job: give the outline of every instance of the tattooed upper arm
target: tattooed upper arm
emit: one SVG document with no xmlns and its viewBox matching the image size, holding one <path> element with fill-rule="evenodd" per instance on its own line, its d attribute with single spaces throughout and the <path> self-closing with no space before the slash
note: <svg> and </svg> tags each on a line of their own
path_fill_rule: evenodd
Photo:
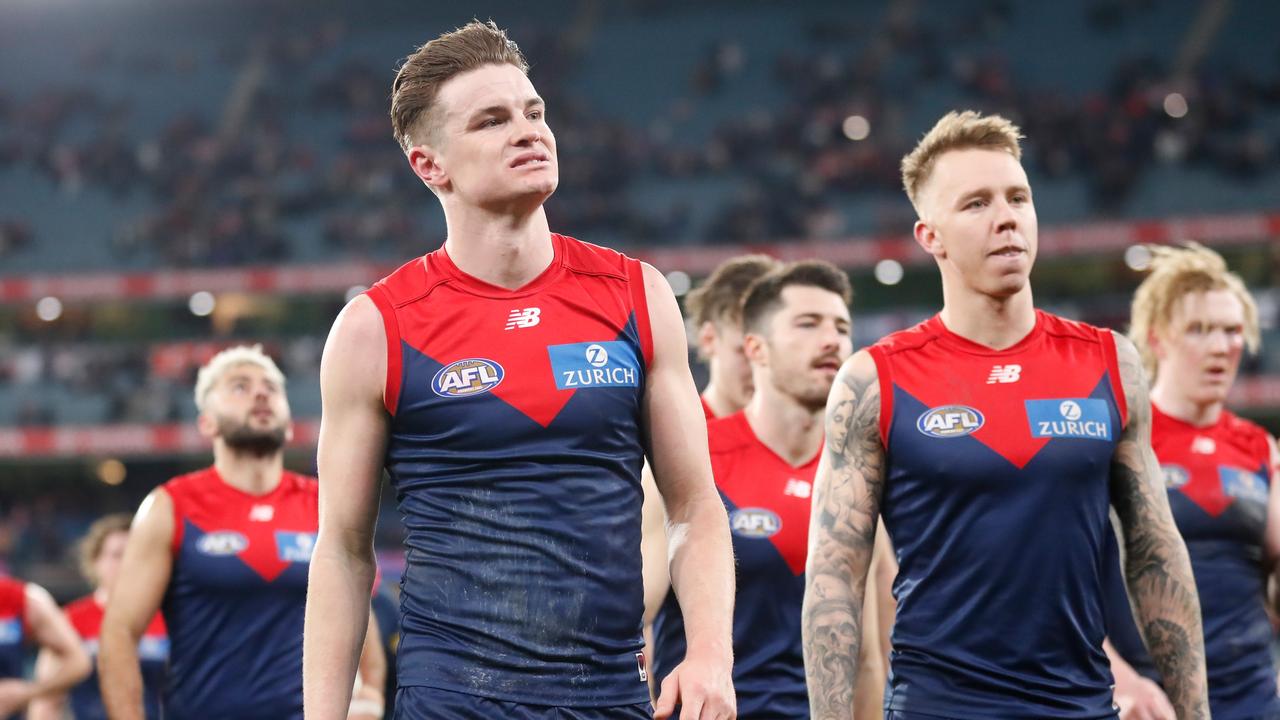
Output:
<svg viewBox="0 0 1280 720">
<path fill-rule="evenodd" d="M 1135 346 L 1125 337 L 1116 335 L 1118 364 L 1129 410 L 1129 421 L 1119 438 L 1111 468 L 1111 501 L 1124 528 L 1125 576 L 1138 624 L 1151 656 L 1164 679 L 1165 689 L 1180 719 L 1208 717 L 1203 640 L 1198 596 L 1187 553 L 1173 520 L 1159 464 L 1151 446 L 1151 408 L 1144 368 Z"/>
<path fill-rule="evenodd" d="M 1117 333 L 1115 337 L 1117 356 L 1122 385 L 1128 410 L 1128 421 L 1120 435 L 1112 464 L 1111 487 L 1112 503 L 1126 529 L 1138 505 L 1162 501 L 1167 510 L 1167 498 L 1158 462 L 1151 448 L 1151 407 L 1145 369 L 1139 354 L 1131 341 Z"/>
<path fill-rule="evenodd" d="M 884 481 L 884 449 L 879 436 L 880 390 L 875 364 L 864 350 L 848 360 L 838 375 L 829 396 L 825 420 L 826 444 L 816 483 L 814 499 L 814 519 L 823 533 L 818 536 L 836 541 L 839 546 L 828 549 L 844 551 L 863 550 L 869 553 L 874 542 L 875 529 Z"/>
<path fill-rule="evenodd" d="M 874 361 L 864 350 L 847 361 L 838 375 L 828 400 L 825 424 L 826 443 L 815 481 L 802 626 L 812 716 L 816 719 L 848 716 L 853 705 L 862 632 L 862 608 L 867 574 L 871 559 L 884 481 L 884 449 L 879 436 L 880 390 Z"/>
</svg>

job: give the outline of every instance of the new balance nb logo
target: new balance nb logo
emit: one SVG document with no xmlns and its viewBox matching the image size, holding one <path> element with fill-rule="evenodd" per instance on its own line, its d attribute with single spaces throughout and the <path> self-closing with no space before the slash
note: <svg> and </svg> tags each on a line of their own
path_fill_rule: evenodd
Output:
<svg viewBox="0 0 1280 720">
<path fill-rule="evenodd" d="M 274 514 L 274 507 L 270 505 L 258 504 L 251 507 L 248 520 L 260 522 L 269 522 L 273 520 Z"/>
<path fill-rule="evenodd" d="M 810 482 L 793 478 L 787 480 L 784 490 L 784 495 L 802 498 L 810 498 L 812 491 L 812 486 Z"/>
<path fill-rule="evenodd" d="M 1193 440 L 1190 451 L 1197 454 L 1211 455 L 1216 452 L 1216 442 L 1212 437 L 1204 436 L 1196 436 Z"/>
<path fill-rule="evenodd" d="M 511 310 L 504 330 L 511 330 L 517 328 L 530 328 L 540 324 L 540 308 L 535 307 Z"/>
<path fill-rule="evenodd" d="M 1011 364 L 1007 365 L 994 365 L 988 378 L 985 384 L 1008 383 L 1013 383 L 1018 381 L 1020 377 L 1021 367 L 1019 364 Z"/>
</svg>

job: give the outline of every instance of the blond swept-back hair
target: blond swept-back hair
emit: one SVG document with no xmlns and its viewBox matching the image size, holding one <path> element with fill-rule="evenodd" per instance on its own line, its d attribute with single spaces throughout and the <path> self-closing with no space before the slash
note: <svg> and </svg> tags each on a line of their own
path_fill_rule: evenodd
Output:
<svg viewBox="0 0 1280 720">
<path fill-rule="evenodd" d="M 455 76 L 488 65 L 512 64 L 527 75 L 529 66 L 519 48 L 492 20 L 482 23 L 477 20 L 443 34 L 419 47 L 402 62 L 392 86 L 390 114 L 395 138 L 406 152 L 418 142 L 433 142 L 441 120 L 436 101 L 440 87 Z"/>
<path fill-rule="evenodd" d="M 1157 360 L 1150 342 L 1152 334 L 1168 330 L 1174 308 L 1182 297 L 1192 293 L 1222 290 L 1228 290 L 1240 300 L 1244 311 L 1244 338 L 1249 352 L 1256 352 L 1260 344 L 1260 333 L 1257 306 L 1241 278 L 1229 270 L 1224 259 L 1216 252 L 1196 242 L 1188 241 L 1181 247 L 1162 245 L 1146 245 L 1152 255 L 1148 274 L 1135 293 L 1131 307 L 1129 336 L 1139 350 L 1149 376 L 1155 378 Z"/>
<path fill-rule="evenodd" d="M 933 127 L 901 161 L 903 187 L 918 215 L 922 215 L 919 200 L 920 190 L 924 187 L 931 175 L 939 157 L 950 151 L 970 149 L 1002 150 L 1008 152 L 1016 161 L 1021 159 L 1020 141 L 1023 137 L 1019 127 L 1004 117 L 997 115 L 984 116 L 975 111 L 968 110 L 961 112 L 951 111 L 942 117 Z"/>
<path fill-rule="evenodd" d="M 285 385 L 285 377 L 272 358 L 264 352 L 261 343 L 250 346 L 244 345 L 229 347 L 216 354 L 198 371 L 194 394 L 195 404 L 200 412 L 204 411 L 208 394 L 220 378 L 230 369 L 236 366 L 247 364 L 256 365 L 263 369 L 269 378 L 283 389 Z"/>
<path fill-rule="evenodd" d="M 132 517 L 127 513 L 117 513 L 104 516 L 93 522 L 84 536 L 77 545 L 77 558 L 80 570 L 84 578 L 96 587 L 102 581 L 97 576 L 94 564 L 102 552 L 103 548 L 108 537 L 119 532 L 127 533 L 130 528 Z"/>
</svg>

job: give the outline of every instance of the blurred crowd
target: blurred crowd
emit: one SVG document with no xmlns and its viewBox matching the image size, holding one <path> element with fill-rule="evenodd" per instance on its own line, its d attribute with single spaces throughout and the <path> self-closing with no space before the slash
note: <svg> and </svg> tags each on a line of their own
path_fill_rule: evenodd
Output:
<svg viewBox="0 0 1280 720">
<path fill-rule="evenodd" d="M 816 22 L 776 57 L 752 57 L 764 51 L 733 39 L 710 42 L 682 84 L 682 97 L 646 123 L 586 101 L 574 83 L 574 68 L 590 60 L 589 44 L 573 34 L 520 27 L 519 34 L 565 156 L 560 192 L 548 208 L 554 225 L 588 237 L 598 232 L 650 242 L 743 242 L 848 234 L 841 206 L 857 193 L 898 191 L 898 159 L 914 138 L 894 131 L 918 97 L 914 88 L 949 88 L 976 107 L 1017 118 L 1030 138 L 1028 167 L 1044 177 L 1084 179 L 1098 214 L 1117 212 L 1151 167 L 1168 161 L 1200 165 L 1234 178 L 1273 171 L 1278 149 L 1257 118 L 1280 111 L 1280 62 L 1246 67 L 1209 66 L 1187 77 L 1172 79 L 1171 56 L 1135 52 L 1089 94 L 1078 97 L 1045 82 L 1020 81 L 998 41 L 1016 20 L 1016 4 L 995 0 L 975 3 L 980 12 L 956 18 L 925 12 L 889 12 L 881 29 L 860 20 Z M 315 237 L 330 256 L 405 257 L 437 243 L 442 229 L 425 222 L 434 202 L 405 166 L 387 121 L 390 58 L 365 56 L 344 21 L 318 19 L 231 42 L 204 58 L 193 49 L 130 55 L 108 40 L 79 52 L 78 65 L 86 71 L 199 80 L 211 61 L 235 77 L 233 90 L 206 107 L 176 108 L 154 134 L 136 135 L 137 99 L 84 84 L 50 87 L 27 98 L 0 94 L 0 174 L 22 167 L 36 172 L 67 193 L 98 191 L 119 198 L 142 197 L 148 209 L 104 230 L 122 261 L 144 253 L 158 266 L 211 266 L 290 261 L 302 234 Z M 709 209 L 709 223 L 695 223 L 695 196 L 662 208 L 643 207 L 630 191 L 639 181 L 717 177 L 729 171 L 748 179 L 743 188 Z M 690 116 L 711 111 L 752 63 L 773 68 L 767 75 L 784 100 L 721 114 L 707 142 L 689 142 L 671 129 Z M 1114 32 L 1141 23 L 1149 2 L 1099 2 L 1081 5 L 1095 32 Z M 29 222 L 0 215 L 0 258 L 39 241 Z M 856 113 L 875 131 L 863 142 L 853 142 L 845 120 Z M 1191 105 L 1187 117 L 1171 117 L 1164 102 L 1175 91 Z M 885 217 L 884 227 L 900 227 L 909 217 Z M 641 2 L 636 12 L 664 12 Z"/>
</svg>

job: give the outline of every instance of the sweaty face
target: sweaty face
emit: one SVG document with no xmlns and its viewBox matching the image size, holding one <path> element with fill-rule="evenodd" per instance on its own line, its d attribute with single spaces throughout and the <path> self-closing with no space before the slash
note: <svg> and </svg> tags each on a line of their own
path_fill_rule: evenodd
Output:
<svg viewBox="0 0 1280 720">
<path fill-rule="evenodd" d="M 922 212 L 926 215 L 918 225 L 932 231 L 937 243 L 930 251 L 938 260 L 944 276 L 978 293 L 999 298 L 1011 296 L 1026 287 L 1037 249 L 1038 232 L 1037 219 L 1026 174 L 1020 163 L 1008 153 L 1000 150 L 967 149 L 947 152 L 937 158 L 931 175 L 921 193 Z"/>
<path fill-rule="evenodd" d="M 128 536 L 127 531 L 111 532 L 104 538 L 101 548 L 97 556 L 93 561 L 93 568 L 97 587 L 109 588 L 116 578 L 124 552 Z"/>
<path fill-rule="evenodd" d="M 1244 347 L 1244 307 L 1232 291 L 1223 289 L 1185 294 L 1175 302 L 1167 327 L 1158 332 L 1153 346 L 1157 359 L 1157 374 L 1159 382 L 1168 382 L 1187 399 L 1200 405 L 1224 401 L 1237 374 Z"/>
<path fill-rule="evenodd" d="M 781 291 L 782 307 L 769 318 L 767 334 L 764 338 L 764 367 L 768 382 L 781 393 L 792 398 L 812 411 L 825 407 L 833 381 L 843 362 L 852 354 L 851 323 L 848 309 L 838 294 L 813 286 L 788 286 Z"/>
<path fill-rule="evenodd" d="M 742 409 L 749 401 L 754 388 L 751 367 L 745 355 L 743 347 L 743 333 L 739 324 L 725 319 L 715 323 L 714 334 L 706 353 L 712 378 L 734 405 L 733 412 Z"/>
<path fill-rule="evenodd" d="M 289 404 L 283 388 L 257 364 L 241 364 L 228 369 L 214 385 L 207 398 L 205 411 L 214 421 L 216 428 L 215 434 L 232 450 L 259 456 L 269 455 L 281 449 L 288 439 L 291 420 Z"/>
<path fill-rule="evenodd" d="M 440 88 L 437 99 L 443 112 L 443 122 L 435 151 L 447 185 L 445 189 L 471 205 L 495 209 L 522 203 L 541 205 L 558 187 L 558 168 L 555 139 L 546 122 L 544 103 L 525 74 L 513 65 L 487 65 L 453 77 Z"/>
</svg>

